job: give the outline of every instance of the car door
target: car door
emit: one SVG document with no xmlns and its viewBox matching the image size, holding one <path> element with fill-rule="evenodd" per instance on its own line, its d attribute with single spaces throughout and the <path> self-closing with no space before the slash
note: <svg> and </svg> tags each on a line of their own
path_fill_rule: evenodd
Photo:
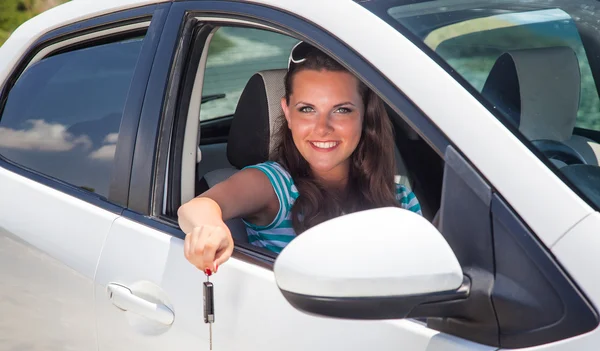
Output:
<svg viewBox="0 0 600 351">
<path fill-rule="evenodd" d="M 151 16 L 152 8 L 111 16 L 104 16 L 75 24 L 63 23 L 59 29 L 33 35 L 38 37 L 2 84 L 0 130 L 0 264 L 0 350 L 42 349 L 47 350 L 97 350 L 97 341 L 93 281 L 100 253 L 110 228 L 123 209 L 111 187 L 127 179 L 118 169 L 128 169 L 127 162 L 114 158 L 116 148 L 122 156 L 131 155 L 134 149 L 125 142 L 134 130 L 125 128 L 128 92 L 137 91 L 133 77 L 139 67 L 138 63 L 149 21 L 138 16 Z M 45 28 L 46 24 L 34 19 L 29 25 Z M 17 31 L 14 38 L 26 38 L 28 34 Z M 58 22 L 68 16 L 56 16 Z"/>
<path fill-rule="evenodd" d="M 183 169 L 180 161 L 189 155 L 181 155 L 186 121 L 179 120 L 186 115 L 196 71 L 187 72 L 189 60 L 203 61 L 190 47 L 198 47 L 202 54 L 202 42 L 197 39 L 209 36 L 206 23 L 216 25 L 227 23 L 282 32 L 282 28 L 272 23 L 285 23 L 284 33 L 312 33 L 308 38 L 322 41 L 334 52 L 342 52 L 359 70 L 368 65 L 330 35 L 306 22 L 272 8 L 258 5 L 223 2 L 180 2 L 172 5 L 159 45 L 145 97 L 133 164 L 128 208 L 113 224 L 103 250 L 97 270 L 95 290 L 100 350 L 138 349 L 151 350 L 173 349 L 192 350 L 209 348 L 209 327 L 204 323 L 202 289 L 206 276 L 189 264 L 183 255 L 183 233 L 179 230 L 175 217 L 183 175 L 173 170 Z M 413 350 L 493 350 L 497 347 L 438 332 L 417 320 L 369 321 L 344 321 L 307 315 L 291 307 L 278 290 L 272 271 L 274 257 L 238 244 L 232 258 L 210 278 L 215 287 L 215 322 L 212 328 L 214 350 L 301 350 L 362 349 L 396 350 L 400 347 L 408 347 Z M 376 84 L 382 78 L 373 78 Z"/>
</svg>

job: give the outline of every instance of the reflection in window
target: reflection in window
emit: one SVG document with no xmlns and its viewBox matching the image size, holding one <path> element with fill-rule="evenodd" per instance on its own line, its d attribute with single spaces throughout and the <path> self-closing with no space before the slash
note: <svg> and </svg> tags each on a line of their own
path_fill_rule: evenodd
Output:
<svg viewBox="0 0 600 351">
<path fill-rule="evenodd" d="M 30 66 L 17 81 L 9 94 L 0 122 L 0 154 L 8 159 L 33 170 L 107 197 L 119 129 L 126 98 L 140 51 L 143 37 L 129 40 L 110 43 L 62 53 L 48 57 Z"/>
</svg>

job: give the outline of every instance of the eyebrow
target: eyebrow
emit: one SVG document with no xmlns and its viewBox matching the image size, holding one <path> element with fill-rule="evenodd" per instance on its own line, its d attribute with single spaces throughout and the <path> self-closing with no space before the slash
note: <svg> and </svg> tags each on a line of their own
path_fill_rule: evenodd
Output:
<svg viewBox="0 0 600 351">
<path fill-rule="evenodd" d="M 352 102 L 348 101 L 347 102 L 341 103 L 334 106 L 334 108 L 340 107 L 346 105 L 350 105 L 356 107 Z"/>
<path fill-rule="evenodd" d="M 342 102 L 344 103 L 337 104 L 334 106 L 333 107 L 335 108 L 340 107 L 346 105 L 351 105 L 355 107 L 356 107 L 352 102 L 348 101 L 346 102 Z M 302 104 L 313 107 L 315 105 L 306 102 L 300 101 L 296 103 L 295 106 Z"/>
</svg>

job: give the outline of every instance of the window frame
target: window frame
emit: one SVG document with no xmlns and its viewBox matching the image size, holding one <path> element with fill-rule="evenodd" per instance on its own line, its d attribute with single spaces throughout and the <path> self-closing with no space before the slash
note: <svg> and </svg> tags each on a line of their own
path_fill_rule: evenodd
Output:
<svg viewBox="0 0 600 351">
<path fill-rule="evenodd" d="M 137 122 L 141 105 L 141 96 L 143 96 L 157 41 L 156 33 L 161 31 L 165 19 L 164 6 L 152 5 L 105 15 L 74 23 L 45 33 L 32 44 L 11 71 L 4 85 L 0 87 L 0 117 L 8 98 L 8 94 L 24 71 L 33 63 L 57 53 L 113 42 L 144 33 L 144 38 L 138 61 L 135 68 L 123 111 L 113 166 L 110 182 L 110 189 L 107 197 L 81 189 L 75 185 L 20 165 L 0 154 L 0 166 L 27 178 L 107 210 L 114 213 L 121 213 L 126 204 L 129 188 L 129 176 L 133 154 L 133 142 L 137 129 Z"/>
</svg>

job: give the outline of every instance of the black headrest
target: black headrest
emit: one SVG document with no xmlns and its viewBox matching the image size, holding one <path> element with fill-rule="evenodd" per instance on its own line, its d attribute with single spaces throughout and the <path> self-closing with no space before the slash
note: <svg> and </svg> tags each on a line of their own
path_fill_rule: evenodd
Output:
<svg viewBox="0 0 600 351">
<path fill-rule="evenodd" d="M 503 54 L 496 61 L 490 72 L 482 90 L 482 95 L 496 106 L 496 108 L 506 116 L 512 124 L 518 128 L 520 122 L 521 104 L 519 81 L 515 64 L 512 58 L 509 54 Z"/>
<path fill-rule="evenodd" d="M 276 122 L 283 114 L 280 103 L 285 91 L 284 85 L 285 69 L 260 71 L 250 78 L 241 95 L 235 111 L 230 129 L 227 148 L 227 156 L 230 163 L 238 169 L 251 165 L 267 161 L 274 146 L 272 140 Z"/>
</svg>

